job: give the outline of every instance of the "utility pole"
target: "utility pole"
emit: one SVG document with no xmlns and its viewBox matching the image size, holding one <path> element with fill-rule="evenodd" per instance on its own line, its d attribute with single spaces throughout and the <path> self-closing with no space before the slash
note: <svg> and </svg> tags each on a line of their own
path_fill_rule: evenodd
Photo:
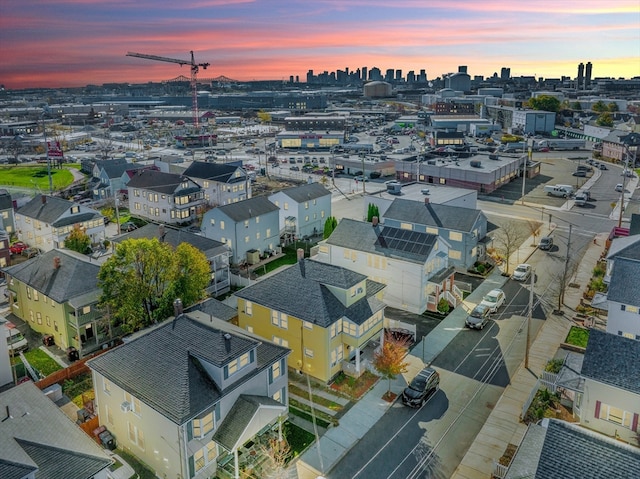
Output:
<svg viewBox="0 0 640 479">
<path fill-rule="evenodd" d="M 49 151 L 49 147 L 46 132 L 46 125 L 44 117 L 47 111 L 42 112 L 42 122 L 43 130 L 44 146 L 46 155 L 47 171 L 48 172 L 49 188 L 50 195 L 53 195 L 53 187 L 51 169 L 51 165 Z"/>
<path fill-rule="evenodd" d="M 623 179 L 622 188 L 620 194 L 619 210 L 618 227 L 621 227 L 623 218 L 624 204 L 624 196 L 627 180 L 628 169 L 629 161 L 629 153 L 628 146 L 625 145 L 625 165 L 623 173 Z"/>
<path fill-rule="evenodd" d="M 565 292 L 567 285 L 568 278 L 567 278 L 570 255 L 571 238 L 572 230 L 572 224 L 569 224 L 569 233 L 567 241 L 567 248 L 563 273 L 561 293 L 560 292 L 561 299 L 559 302 L 559 309 L 564 303 L 564 298 Z"/>
<path fill-rule="evenodd" d="M 529 365 L 530 336 L 530 330 L 532 318 L 532 314 L 534 295 L 534 285 L 535 271 L 532 270 L 530 278 L 530 284 L 529 305 L 527 319 L 526 339 L 525 360 L 525 368 L 528 369 Z"/>
</svg>

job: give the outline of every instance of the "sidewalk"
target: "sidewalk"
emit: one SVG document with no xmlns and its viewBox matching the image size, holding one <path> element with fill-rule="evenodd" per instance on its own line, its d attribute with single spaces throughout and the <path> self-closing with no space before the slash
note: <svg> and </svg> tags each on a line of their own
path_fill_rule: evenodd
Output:
<svg viewBox="0 0 640 479">
<path fill-rule="evenodd" d="M 553 358 L 560 343 L 566 336 L 571 323 L 563 316 L 549 316 L 531 346 L 528 371 L 521 365 L 458 468 L 453 477 L 475 479 L 491 477 L 493 462 L 498 460 L 509 443 L 519 443 L 526 429 L 525 425 L 520 423 L 520 411 L 548 360 Z M 379 381 L 376 386 L 351 408 L 340 420 L 339 426 L 330 429 L 308 450 L 299 459 L 296 464 L 299 479 L 316 479 L 332 469 L 382 416 L 394 404 L 385 402 L 382 398 L 388 387 L 387 381 Z M 457 308 L 440 322 L 438 326 L 420 342 L 415 345 L 408 357 L 411 363 L 410 370 L 419 370 L 423 365 L 431 363 L 447 346 L 464 326 L 467 312 L 472 304 L 479 303 L 484 295 L 493 289 L 502 287 L 508 280 L 497 267 L 479 287 L 465 299 L 463 308 Z M 603 233 L 590 245 L 578 270 L 570 282 L 585 284 L 590 278 L 593 267 L 603 251 L 607 234 Z M 537 250 L 537 241 L 552 232 L 556 225 L 544 223 L 535 238 L 530 236 L 511 257 L 509 272 L 520 262 L 525 262 Z M 580 304 L 581 293 L 580 289 L 568 288 L 565 294 L 565 304 L 573 309 Z M 400 395 L 408 383 L 401 374 L 391 382 L 391 391 Z"/>
</svg>

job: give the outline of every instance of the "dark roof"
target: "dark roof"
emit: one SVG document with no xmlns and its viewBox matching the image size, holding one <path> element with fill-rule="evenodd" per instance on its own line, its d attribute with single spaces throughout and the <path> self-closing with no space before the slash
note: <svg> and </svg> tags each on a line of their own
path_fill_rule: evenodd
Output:
<svg viewBox="0 0 640 479">
<path fill-rule="evenodd" d="M 186 309 L 185 312 L 198 311 L 215 318 L 225 321 L 229 321 L 238 316 L 237 308 L 234 308 L 214 298 L 209 298 Z"/>
<path fill-rule="evenodd" d="M 179 190 L 182 183 L 186 182 L 190 183 L 191 181 L 187 176 L 147 169 L 142 169 L 137 171 L 132 176 L 127 186 L 129 187 L 145 189 L 167 194 L 172 194 Z"/>
<path fill-rule="evenodd" d="M 300 203 L 330 195 L 332 193 L 319 183 L 313 182 L 315 183 L 308 183 L 300 186 L 288 188 L 281 191 L 297 203 Z"/>
<path fill-rule="evenodd" d="M 630 281 L 630 278 L 640 278 L 640 261 L 633 259 L 628 259 L 624 257 L 616 256 L 614 262 L 607 294 L 607 300 L 633 306 L 640 307 L 640 280 Z"/>
<path fill-rule="evenodd" d="M 12 199 L 11 195 L 6 191 L 8 190 L 0 190 L 0 210 L 4 210 L 11 209 L 13 206 Z"/>
<path fill-rule="evenodd" d="M 148 239 L 157 238 L 169 244 L 175 248 L 181 243 L 188 243 L 203 252 L 215 255 L 224 253 L 229 250 L 228 246 L 218 241 L 190 232 L 164 225 L 149 223 L 135 230 L 119 235 L 112 240 L 117 243 L 130 239 L 139 239 L 144 238 Z"/>
<path fill-rule="evenodd" d="M 58 221 L 53 221 L 51 224 L 52 227 L 59 228 L 65 226 L 72 225 L 84 222 L 101 217 L 103 216 L 98 212 L 94 210 L 89 209 L 89 211 L 85 211 L 65 217 L 60 218 Z M 85 208 L 80 206 L 81 210 Z"/>
<path fill-rule="evenodd" d="M 124 172 L 129 170 L 133 171 L 146 167 L 142 164 L 126 163 L 114 163 L 108 162 L 101 166 L 106 173 L 108 178 L 120 178 L 124 173 Z"/>
<path fill-rule="evenodd" d="M 603 435 L 588 430 L 580 426 L 557 420 L 549 420 L 545 437 L 534 479 L 599 479 L 609 477 L 615 477 L 621 479 L 630 479 L 637 478 L 640 470 L 640 450 L 631 446 L 620 443 Z"/>
<path fill-rule="evenodd" d="M 226 164 L 203 162 L 199 161 L 195 161 L 184 171 L 184 175 L 193 178 L 202 179 L 224 183 L 228 183 L 238 181 L 235 176 L 236 172 L 240 171 L 241 175 L 240 180 L 243 181 L 246 179 L 246 172 L 237 166 Z"/>
<path fill-rule="evenodd" d="M 216 403 L 225 393 L 206 372 L 203 362 L 220 368 L 256 347 L 258 367 L 253 374 L 257 373 L 288 354 L 288 349 L 266 342 L 228 323 L 193 312 L 164 323 L 155 329 L 89 361 L 88 366 L 177 424 L 182 424 Z M 230 333 L 231 340 L 224 339 L 225 333 Z M 199 314 L 202 322 L 195 319 Z M 238 380 L 245 382 L 246 376 Z M 167 378 L 162 381 L 157 378 Z"/>
<path fill-rule="evenodd" d="M 379 225 L 375 227 L 370 223 L 347 218 L 343 218 L 326 241 L 327 244 L 333 245 L 388 257 L 398 257 L 409 261 L 422 263 L 426 261 L 438 239 L 438 236 L 430 234 Z"/>
<path fill-rule="evenodd" d="M 218 209 L 235 222 L 238 222 L 279 210 L 280 209 L 265 196 L 258 196 L 249 199 L 221 206 L 218 206 Z"/>
<path fill-rule="evenodd" d="M 382 217 L 400 221 L 421 225 L 432 226 L 462 232 L 471 232 L 479 218 L 483 213 L 479 210 L 469 208 L 454 206 L 430 203 L 425 204 L 417 201 L 395 198 Z"/>
<path fill-rule="evenodd" d="M 626 390 L 636 394 L 640 394 L 640 341 L 608 333 L 591 328 L 581 371 L 583 377 L 597 381 L 610 386 Z"/>
<path fill-rule="evenodd" d="M 52 224 L 71 208 L 76 203 L 57 197 L 42 195 L 37 195 L 25 205 L 18 209 L 17 213 L 24 216 L 35 219 L 47 224 Z"/>
<path fill-rule="evenodd" d="M 100 268 L 98 264 L 90 262 L 87 257 L 67 250 L 51 250 L 21 263 L 5 268 L 5 272 L 19 281 L 35 289 L 58 303 L 63 303 L 78 296 L 98 290 L 98 275 Z M 53 262 L 56 257 L 60 258 L 60 266 L 56 269 Z"/>
<path fill-rule="evenodd" d="M 22 478 L 30 471 L 36 470 L 35 478 L 40 479 L 65 479 L 74 478 L 87 479 L 109 466 L 112 462 L 98 445 L 94 442 L 49 399 L 31 382 L 27 382 L 0 393 L 0 409 L 4 416 L 7 410 L 10 417 L 0 422 L 0 475 L 3 479 Z"/>
<path fill-rule="evenodd" d="M 376 312 L 384 308 L 384 304 L 373 296 L 385 286 L 370 280 L 366 280 L 366 297 L 346 308 L 330 290 L 329 287 L 347 290 L 366 279 L 365 275 L 340 267 L 305 259 L 237 292 L 236 296 L 326 328 L 342 317 L 346 317 L 357 324 L 361 324 L 368 319 Z"/>
</svg>

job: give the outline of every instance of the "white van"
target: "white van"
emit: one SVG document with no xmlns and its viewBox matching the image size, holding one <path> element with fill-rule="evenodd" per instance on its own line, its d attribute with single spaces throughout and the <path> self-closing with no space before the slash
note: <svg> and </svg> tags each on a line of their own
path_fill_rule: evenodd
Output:
<svg viewBox="0 0 640 479">
<path fill-rule="evenodd" d="M 2 326 L 10 354 L 16 354 L 19 352 L 24 351 L 28 349 L 28 345 L 27 341 L 23 335 L 14 324 L 10 322 L 5 322 Z"/>
<path fill-rule="evenodd" d="M 558 197 L 567 198 L 570 194 L 570 192 L 568 192 L 563 188 L 559 185 L 547 185 L 543 187 L 545 192 L 549 196 L 554 196 Z"/>
</svg>

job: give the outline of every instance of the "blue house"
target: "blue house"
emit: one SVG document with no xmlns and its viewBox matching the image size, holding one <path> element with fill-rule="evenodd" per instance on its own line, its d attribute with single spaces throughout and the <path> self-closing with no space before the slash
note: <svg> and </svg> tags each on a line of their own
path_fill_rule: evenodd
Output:
<svg viewBox="0 0 640 479">
<path fill-rule="evenodd" d="M 227 244 L 232 252 L 231 261 L 236 264 L 246 260 L 251 264 L 258 261 L 258 256 L 274 251 L 280 242 L 279 227 L 279 208 L 265 197 L 261 196 L 211 209 L 204 214 L 201 229 L 205 237 Z"/>
<path fill-rule="evenodd" d="M 318 234 L 322 234 L 326 218 L 331 216 L 331 192 L 319 183 L 309 183 L 303 185 L 282 190 L 269 196 L 269 200 L 279 208 L 279 222 L 281 234 L 288 236 L 294 235 L 299 238 L 310 237 Z"/>
</svg>

